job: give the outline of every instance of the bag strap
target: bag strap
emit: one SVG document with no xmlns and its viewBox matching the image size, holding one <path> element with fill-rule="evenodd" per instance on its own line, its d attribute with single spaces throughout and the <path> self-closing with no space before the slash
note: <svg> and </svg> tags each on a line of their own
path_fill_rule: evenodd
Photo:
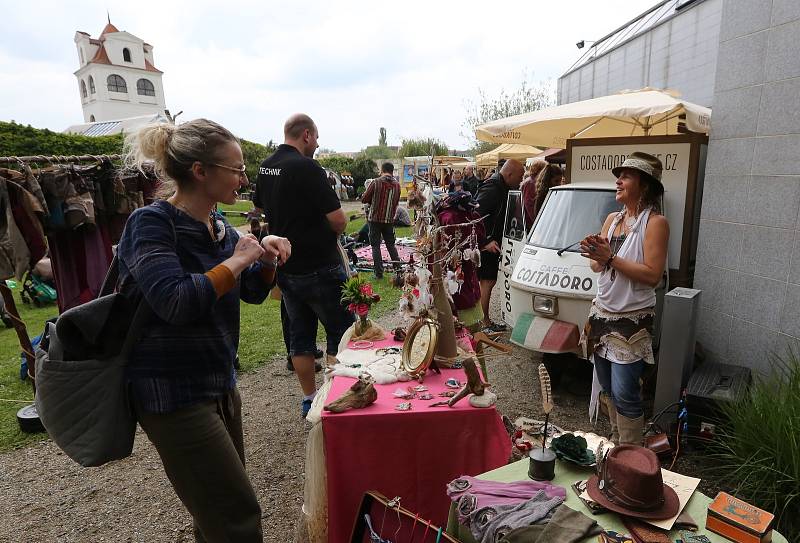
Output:
<svg viewBox="0 0 800 543">
<path fill-rule="evenodd" d="M 119 262 L 118 257 L 115 253 L 111 262 L 108 270 L 99 292 L 97 298 L 110 294 L 116 287 L 119 276 Z"/>
</svg>

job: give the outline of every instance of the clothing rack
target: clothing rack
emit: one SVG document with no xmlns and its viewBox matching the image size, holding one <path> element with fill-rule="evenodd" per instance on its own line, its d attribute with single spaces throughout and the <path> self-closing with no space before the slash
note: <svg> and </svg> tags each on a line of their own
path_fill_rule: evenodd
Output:
<svg viewBox="0 0 800 543">
<path fill-rule="evenodd" d="M 110 155 L 58 155 L 46 156 L 42 155 L 24 156 L 18 156 L 0 157 L 0 163 L 6 164 L 13 163 L 25 164 L 33 162 L 41 163 L 45 162 L 53 164 L 57 163 L 61 163 L 94 161 L 98 162 L 102 160 L 121 160 L 124 155 L 116 154 Z"/>
<path fill-rule="evenodd" d="M 28 374 L 35 392 L 35 355 L 26 326 L 20 317 L 11 290 L 3 280 L 0 284 L 0 295 L 3 299 L 6 311 L 13 321 L 21 349 L 25 354 L 28 361 Z M 117 154 L 107 155 L 55 155 L 49 156 L 41 155 L 0 157 L 0 164 L 17 164 L 21 166 L 25 166 L 31 163 L 42 163 L 57 164 L 81 162 L 100 162 L 104 160 L 121 160 L 124 155 Z"/>
</svg>

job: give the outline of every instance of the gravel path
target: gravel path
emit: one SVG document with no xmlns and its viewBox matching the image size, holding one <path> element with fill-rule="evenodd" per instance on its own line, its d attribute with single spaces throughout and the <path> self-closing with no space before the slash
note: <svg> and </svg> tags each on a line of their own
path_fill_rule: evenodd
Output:
<svg viewBox="0 0 800 543">
<path fill-rule="evenodd" d="M 98 468 L 83 469 L 69 459 L 49 440 L 0 455 L 0 494 L 4 511 L 0 523 L 0 542 L 174 542 L 193 541 L 190 518 L 167 481 L 155 450 L 140 430 L 132 457 Z M 308 427 L 299 415 L 300 391 L 294 375 L 284 370 L 285 359 L 276 358 L 255 372 L 242 376 L 239 384 L 243 401 L 245 444 L 248 471 L 262 507 L 265 542 L 284 543 L 292 540 L 302 501 L 305 443 Z M 513 420 L 520 416 L 537 418 L 541 410 L 535 372 L 540 356 L 516 347 L 512 355 L 487 361 L 489 378 L 498 397 L 498 409 Z M 590 430 L 585 411 L 589 385 L 587 363 L 571 368 L 570 377 L 555 394 L 556 407 L 552 418 L 560 427 Z M 699 469 L 689 464 L 682 472 L 695 472 Z M 602 423 L 598 430 L 607 431 Z"/>
</svg>

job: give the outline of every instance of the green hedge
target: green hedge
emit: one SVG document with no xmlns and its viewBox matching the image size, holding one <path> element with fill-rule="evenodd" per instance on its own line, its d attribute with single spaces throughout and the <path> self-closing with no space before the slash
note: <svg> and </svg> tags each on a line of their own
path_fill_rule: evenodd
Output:
<svg viewBox="0 0 800 543">
<path fill-rule="evenodd" d="M 0 156 L 61 155 L 87 155 L 118 154 L 122 153 L 123 143 L 123 134 L 93 137 L 55 132 L 47 129 L 39 129 L 11 122 L 0 122 Z M 249 179 L 254 182 L 260 163 L 274 151 L 274 147 L 269 147 L 245 140 L 240 140 Z"/>
</svg>

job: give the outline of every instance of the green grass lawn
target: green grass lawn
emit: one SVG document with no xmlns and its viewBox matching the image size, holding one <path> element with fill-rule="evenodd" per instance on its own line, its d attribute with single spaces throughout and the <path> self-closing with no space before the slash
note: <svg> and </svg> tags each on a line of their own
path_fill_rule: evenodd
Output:
<svg viewBox="0 0 800 543">
<path fill-rule="evenodd" d="M 5 329 L 0 324 L 0 452 L 32 443 L 46 438 L 46 434 L 26 434 L 20 431 L 16 418 L 17 410 L 33 401 L 31 382 L 19 380 L 20 348 L 14 329 Z M 260 305 L 241 304 L 241 323 L 239 357 L 242 369 L 245 373 L 263 365 L 274 356 L 284 356 L 285 352 L 280 321 L 280 302 L 269 299 Z M 44 308 L 36 308 L 22 303 L 19 297 L 19 287 L 12 289 L 21 318 L 26 324 L 30 338 L 42 333 L 45 320 L 57 316 L 57 305 L 51 305 Z M 388 282 L 389 273 L 382 281 L 377 281 L 371 273 L 366 274 L 373 284 L 375 291 L 383 298 L 372 315 L 377 317 L 396 310 L 401 291 L 390 286 Z M 253 203 L 244 201 L 228 208 L 247 211 Z M 356 232 L 363 223 L 362 219 L 348 224 L 347 232 Z M 324 346 L 324 330 L 320 324 L 317 343 Z M 410 235 L 410 228 L 396 230 L 398 236 Z"/>
<path fill-rule="evenodd" d="M 357 232 L 362 228 L 366 221 L 362 213 L 359 218 L 349 221 L 346 230 L 347 235 L 351 235 Z M 395 237 L 409 237 L 413 236 L 412 227 L 395 227 Z"/>
<path fill-rule="evenodd" d="M 13 328 L 7 328 L 0 326 L 0 451 L 25 445 L 45 438 L 45 434 L 27 434 L 20 431 L 15 414 L 20 408 L 33 402 L 33 391 L 29 380 L 21 381 L 19 377 L 20 359 L 20 348 L 17 335 Z M 55 304 L 40 308 L 24 304 L 19 297 L 20 282 L 18 286 L 12 290 L 17 308 L 27 328 L 29 337 L 33 338 L 42 332 L 47 319 L 57 316 L 58 310 Z"/>
<path fill-rule="evenodd" d="M 219 211 L 223 212 L 227 211 L 242 212 L 247 212 L 253 209 L 253 203 L 248 200 L 240 200 L 235 204 L 231 205 L 221 204 L 218 207 Z M 235 227 L 245 224 L 245 217 L 235 213 L 233 214 L 226 214 L 226 218 L 231 225 Z"/>
</svg>

